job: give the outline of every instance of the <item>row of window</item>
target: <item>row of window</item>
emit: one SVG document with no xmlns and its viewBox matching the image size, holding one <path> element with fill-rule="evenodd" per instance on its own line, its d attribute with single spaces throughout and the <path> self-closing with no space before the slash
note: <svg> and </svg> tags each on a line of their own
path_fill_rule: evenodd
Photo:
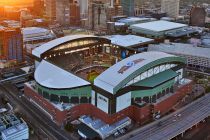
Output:
<svg viewBox="0 0 210 140">
<path fill-rule="evenodd" d="M 70 97 L 66 96 L 59 96 L 55 94 L 50 94 L 44 91 L 42 93 L 41 89 L 38 89 L 38 93 L 45 98 L 51 101 L 57 102 L 70 103 L 78 104 L 79 103 L 89 103 L 91 102 L 91 98 L 83 96 L 77 97 L 79 96 L 74 96 Z"/>
<path fill-rule="evenodd" d="M 83 40 L 81 41 L 77 41 L 68 43 L 64 45 L 62 45 L 54 49 L 55 50 L 60 50 L 69 48 L 74 47 L 81 46 L 82 45 L 86 45 L 91 44 L 99 42 L 95 40 Z"/>
<path fill-rule="evenodd" d="M 124 86 L 127 86 L 131 85 L 139 81 L 143 80 L 159 73 L 172 68 L 178 65 L 174 64 L 167 64 L 165 65 L 161 65 L 154 68 L 148 70 L 143 73 L 142 73 L 133 79 Z"/>
<path fill-rule="evenodd" d="M 142 97 L 133 98 L 132 100 L 136 103 L 156 103 L 158 99 L 159 99 L 170 93 L 171 93 L 175 92 L 173 90 L 173 86 L 170 88 L 165 89 L 167 90 L 163 90 L 163 91 L 156 94 L 151 97 L 148 96 L 144 97 L 140 98 Z"/>
</svg>

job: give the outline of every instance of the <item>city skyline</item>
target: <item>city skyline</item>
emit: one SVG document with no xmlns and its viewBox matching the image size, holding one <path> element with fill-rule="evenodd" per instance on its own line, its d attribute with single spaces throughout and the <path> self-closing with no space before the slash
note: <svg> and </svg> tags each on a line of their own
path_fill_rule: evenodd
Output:
<svg viewBox="0 0 210 140">
<path fill-rule="evenodd" d="M 21 140 L 25 139 L 32 140 L 46 139 L 53 140 L 172 140 L 206 140 L 210 138 L 210 30 L 210 4 L 208 0 L 100 0 L 0 0 L 0 140 Z"/>
<path fill-rule="evenodd" d="M 14 0 L 16 1 L 12 0 L 1 0 L 0 2 L 0 6 L 19 6 L 28 5 L 32 5 L 34 0 Z"/>
</svg>

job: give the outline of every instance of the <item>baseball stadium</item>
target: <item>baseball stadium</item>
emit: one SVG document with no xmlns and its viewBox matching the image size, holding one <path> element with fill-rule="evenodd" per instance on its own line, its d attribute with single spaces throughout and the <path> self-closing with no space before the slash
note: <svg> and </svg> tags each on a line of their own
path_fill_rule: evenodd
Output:
<svg viewBox="0 0 210 140">
<path fill-rule="evenodd" d="M 31 82 L 25 84 L 25 95 L 42 109 L 59 125 L 80 118 L 84 118 L 84 115 L 99 119 L 105 124 L 114 124 L 126 118 L 128 118 L 140 124 L 143 124 L 148 121 L 155 118 L 156 115 L 163 115 L 171 110 L 175 104 L 191 91 L 192 82 L 185 75 L 185 66 L 186 60 L 180 57 L 160 52 L 147 52 L 137 53 L 136 51 L 115 45 L 107 38 L 89 35 L 73 35 L 56 39 L 45 44 L 33 50 L 33 55 L 36 61 L 35 64 L 36 68 L 34 76 L 35 81 Z M 105 137 L 105 132 L 101 132 L 97 131 L 101 137 Z"/>
</svg>

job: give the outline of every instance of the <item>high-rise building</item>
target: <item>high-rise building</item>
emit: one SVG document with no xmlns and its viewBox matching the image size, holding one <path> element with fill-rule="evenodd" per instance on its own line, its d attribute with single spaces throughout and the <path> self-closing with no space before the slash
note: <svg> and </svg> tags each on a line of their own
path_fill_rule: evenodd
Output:
<svg viewBox="0 0 210 140">
<path fill-rule="evenodd" d="M 121 4 L 123 8 L 123 14 L 129 16 L 134 16 L 134 10 L 135 6 L 134 8 L 135 4 L 134 6 L 134 0 L 121 0 Z"/>
<path fill-rule="evenodd" d="M 9 61 L 13 60 L 18 62 L 22 62 L 23 60 L 23 37 L 20 28 L 8 28 L 1 26 L 0 27 L 0 53 L 1 61 Z"/>
<path fill-rule="evenodd" d="M 122 6 L 120 6 L 120 4 L 119 0 L 89 0 L 88 6 L 88 13 L 89 19 L 88 17 L 89 23 L 89 27 L 94 30 L 101 31 L 103 32 L 104 31 L 107 29 L 107 22 L 111 21 L 112 17 L 114 16 L 118 16 L 123 14 L 122 10 Z"/>
<path fill-rule="evenodd" d="M 70 1 L 68 0 L 56 0 L 56 21 L 62 25 L 69 25 L 70 23 Z"/>
<path fill-rule="evenodd" d="M 192 7 L 191 11 L 190 12 L 190 23 L 188 23 L 192 26 L 196 26 L 203 27 L 205 26 L 206 15 L 206 11 L 205 8 L 201 7 Z"/>
<path fill-rule="evenodd" d="M 173 18 L 177 18 L 179 15 L 179 6 L 180 0 L 161 0 L 161 11 L 166 13 L 167 15 L 168 16 Z"/>
<path fill-rule="evenodd" d="M 33 3 L 33 14 L 39 16 L 43 16 L 44 12 L 44 0 L 34 0 Z"/>
<path fill-rule="evenodd" d="M 80 8 L 78 0 L 56 0 L 56 21 L 60 24 L 65 26 L 66 25 L 79 25 L 80 21 Z"/>
<path fill-rule="evenodd" d="M 88 2 L 90 1 L 86 0 L 79 0 L 78 3 L 79 1 L 80 11 L 80 15 L 81 13 L 80 17 L 83 18 L 87 18 L 88 16 Z"/>
<path fill-rule="evenodd" d="M 89 19 L 88 17 L 89 23 L 89 27 L 94 30 L 102 30 L 106 29 L 106 23 L 108 19 L 107 9 L 110 4 L 110 1 L 106 0 L 90 0 L 89 2 L 88 13 Z"/>
<path fill-rule="evenodd" d="M 81 16 L 80 11 L 80 6 L 78 2 L 78 1 L 75 0 L 71 2 L 70 5 L 70 12 L 69 10 L 70 14 L 69 12 L 70 18 L 69 16 L 70 20 L 70 25 L 73 26 L 71 25 L 75 26 L 80 25 L 80 14 Z"/>
<path fill-rule="evenodd" d="M 56 19 L 56 0 L 45 0 L 46 8 L 46 14 L 47 18 L 51 21 L 55 21 Z"/>
</svg>

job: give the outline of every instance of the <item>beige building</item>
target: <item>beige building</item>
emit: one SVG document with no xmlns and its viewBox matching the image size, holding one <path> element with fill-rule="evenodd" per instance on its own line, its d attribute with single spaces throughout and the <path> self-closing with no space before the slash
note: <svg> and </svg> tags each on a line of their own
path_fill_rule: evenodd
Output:
<svg viewBox="0 0 210 140">
<path fill-rule="evenodd" d="M 177 18 L 179 15 L 179 6 L 180 0 L 161 0 L 161 11 L 167 13 L 167 16 L 174 18 Z"/>
</svg>

